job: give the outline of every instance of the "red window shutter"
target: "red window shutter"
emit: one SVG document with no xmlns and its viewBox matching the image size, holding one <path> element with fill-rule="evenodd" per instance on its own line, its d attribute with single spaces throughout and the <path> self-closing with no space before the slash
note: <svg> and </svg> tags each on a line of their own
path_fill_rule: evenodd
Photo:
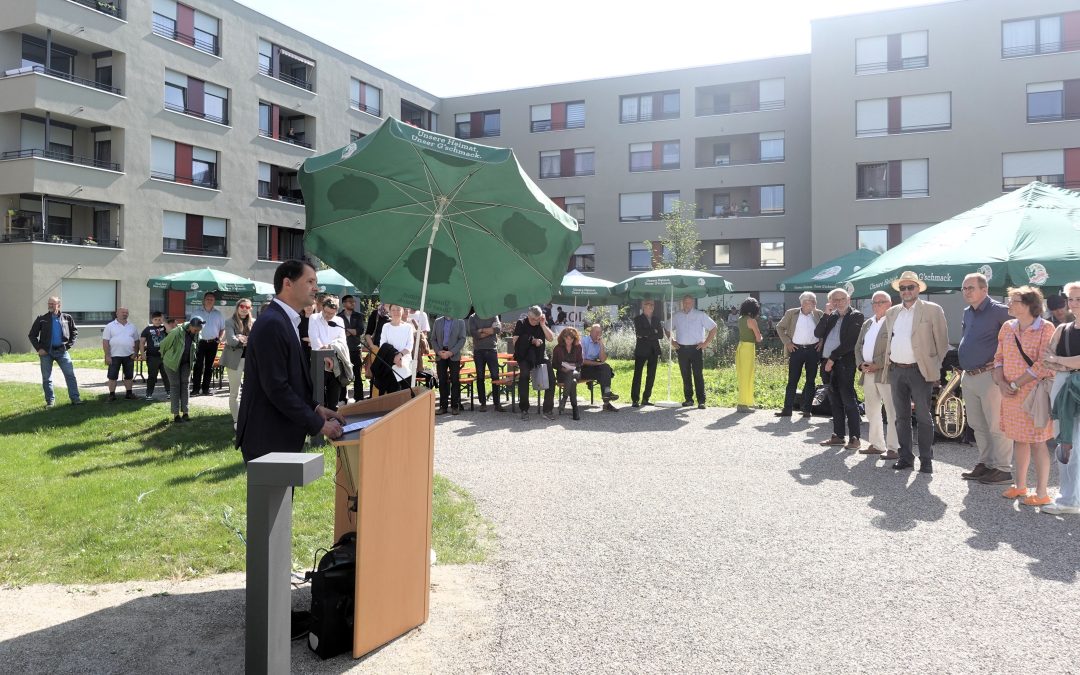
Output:
<svg viewBox="0 0 1080 675">
<path fill-rule="evenodd" d="M 1062 14 L 1062 49 L 1068 51 L 1080 50 L 1080 11 L 1075 11 Z"/>
<path fill-rule="evenodd" d="M 1080 79 L 1072 79 L 1064 81 L 1063 86 L 1063 113 L 1066 119 L 1075 119 L 1080 118 Z"/>
<path fill-rule="evenodd" d="M 891 70 L 900 69 L 902 62 L 901 34 L 891 34 L 887 36 L 887 68 Z"/>
<path fill-rule="evenodd" d="M 663 142 L 653 142 L 652 147 L 652 170 L 659 170 L 662 168 L 663 154 Z"/>
<path fill-rule="evenodd" d="M 554 130 L 566 129 L 566 103 L 553 103 L 551 106 L 551 128 Z"/>
<path fill-rule="evenodd" d="M 663 119 L 663 93 L 652 94 L 652 111 L 653 119 Z"/>
<path fill-rule="evenodd" d="M 888 133 L 893 134 L 900 133 L 901 129 L 901 97 L 888 97 Z"/>
<path fill-rule="evenodd" d="M 470 138 L 478 138 L 483 136 L 484 115 L 480 112 L 476 112 L 470 114 Z"/>
<path fill-rule="evenodd" d="M 280 107 L 277 105 L 271 105 L 270 115 L 271 117 L 271 137 L 276 139 L 280 138 Z"/>
<path fill-rule="evenodd" d="M 659 191 L 654 191 L 652 194 L 652 211 L 653 219 L 659 220 L 663 205 L 663 193 Z"/>
<path fill-rule="evenodd" d="M 564 149 L 560 151 L 560 175 L 564 177 L 575 175 L 575 154 L 574 149 Z"/>
<path fill-rule="evenodd" d="M 902 164 L 900 160 L 892 160 L 887 162 L 887 196 L 891 198 L 899 197 L 903 196 L 902 171 Z"/>
<path fill-rule="evenodd" d="M 276 226 L 270 226 L 269 230 L 270 242 L 270 259 L 275 261 L 280 259 L 279 254 L 280 228 Z"/>
<path fill-rule="evenodd" d="M 174 179 L 178 182 L 187 184 L 191 184 L 192 180 L 193 156 L 192 146 L 180 143 L 175 143 L 174 172 Z"/>
<path fill-rule="evenodd" d="M 280 176 L 275 166 L 271 166 L 269 190 L 271 194 L 267 195 L 272 199 L 277 199 L 280 181 Z"/>
<path fill-rule="evenodd" d="M 198 215 L 186 214 L 186 226 L 185 249 L 190 252 L 201 253 L 203 246 L 203 217 Z"/>
<path fill-rule="evenodd" d="M 205 112 L 204 107 L 204 98 L 205 94 L 204 81 L 188 77 L 187 99 L 185 103 L 187 109 L 194 113 L 202 114 Z"/>
<path fill-rule="evenodd" d="M 194 45 L 194 9 L 185 5 L 177 3 L 177 19 L 176 24 L 177 40 L 189 45 Z"/>
<path fill-rule="evenodd" d="M 363 109 L 365 108 L 366 100 L 365 91 L 366 87 L 362 81 L 359 88 L 359 100 L 360 108 Z"/>
<path fill-rule="evenodd" d="M 1072 189 L 1080 189 L 1080 148 L 1069 148 L 1064 150 L 1064 168 L 1065 174 L 1064 179 L 1065 183 L 1065 187 Z"/>
<path fill-rule="evenodd" d="M 760 193 L 760 188 L 755 188 L 750 190 L 749 199 L 748 201 L 751 215 L 760 215 L 761 210 Z M 741 207 L 740 203 L 739 207 Z"/>
<path fill-rule="evenodd" d="M 565 197 L 552 197 L 551 200 L 560 208 L 565 210 Z"/>
<path fill-rule="evenodd" d="M 186 307 L 185 305 L 186 295 L 184 291 L 176 290 L 166 290 L 166 317 L 173 318 L 182 321 L 186 318 Z"/>
<path fill-rule="evenodd" d="M 902 228 L 901 224 L 888 224 L 887 245 L 890 249 L 901 243 L 902 239 Z"/>
</svg>

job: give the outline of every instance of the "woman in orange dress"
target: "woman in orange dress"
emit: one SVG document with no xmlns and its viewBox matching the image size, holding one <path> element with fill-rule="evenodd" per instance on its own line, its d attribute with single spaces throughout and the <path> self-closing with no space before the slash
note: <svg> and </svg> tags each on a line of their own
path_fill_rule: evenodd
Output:
<svg viewBox="0 0 1080 675">
<path fill-rule="evenodd" d="M 1036 422 L 1024 407 L 1025 400 L 1038 381 L 1055 375 L 1042 362 L 1044 352 L 1054 333 L 1054 326 L 1040 317 L 1043 312 L 1043 296 L 1039 289 L 1027 286 L 1008 289 L 1009 314 L 1015 318 L 1004 323 L 999 332 L 993 377 L 1002 394 L 1000 422 L 1001 429 L 1014 443 L 1015 485 L 1004 491 L 1002 496 L 1010 499 L 1023 498 L 1024 504 L 1032 506 L 1044 506 L 1052 501 L 1047 493 L 1050 467 L 1050 459 L 1046 442 L 1053 436 L 1053 423 L 1048 419 L 1044 426 L 1036 426 Z M 1033 451 L 1035 460 L 1037 484 L 1035 495 L 1028 496 L 1027 474 Z"/>
</svg>

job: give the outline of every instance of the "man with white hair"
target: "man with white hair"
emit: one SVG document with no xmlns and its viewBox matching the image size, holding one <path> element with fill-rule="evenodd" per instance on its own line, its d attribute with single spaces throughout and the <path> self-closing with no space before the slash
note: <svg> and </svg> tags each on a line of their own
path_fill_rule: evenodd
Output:
<svg viewBox="0 0 1080 675">
<path fill-rule="evenodd" d="M 555 339 L 547 324 L 543 311 L 539 306 L 531 306 L 528 311 L 525 318 L 518 323 L 515 329 L 514 358 L 519 368 L 518 386 L 519 399 L 518 403 L 522 420 L 528 421 L 530 376 L 533 368 L 542 366 L 548 370 L 548 386 L 545 390 L 541 414 L 545 419 L 554 420 L 552 412 L 554 405 L 554 387 L 555 377 L 546 353 L 546 341 Z"/>
<path fill-rule="evenodd" d="M 861 375 L 865 401 L 865 409 L 869 427 L 868 439 L 871 445 L 858 451 L 862 454 L 884 455 L 885 460 L 899 458 L 897 435 L 895 424 L 896 415 L 893 403 L 891 388 L 884 376 L 885 359 L 888 343 L 888 333 L 884 330 L 885 316 L 892 303 L 890 295 L 883 291 L 877 291 L 872 297 L 873 316 L 863 324 L 855 349 L 856 363 Z M 883 405 L 885 410 L 887 432 L 883 427 L 881 411 Z"/>
<path fill-rule="evenodd" d="M 847 291 L 837 287 L 828 294 L 828 299 L 834 311 L 817 324 L 815 335 L 823 341 L 822 356 L 825 360 L 823 370 L 828 379 L 828 395 L 833 421 L 833 432 L 829 440 L 819 443 L 824 446 L 843 446 L 847 450 L 860 450 L 861 420 L 854 385 L 854 380 L 856 369 L 855 348 L 864 320 L 862 313 L 850 307 L 850 297 Z M 844 439 L 845 423 L 848 437 L 846 444 Z"/>
<path fill-rule="evenodd" d="M 820 355 L 821 343 L 814 333 L 823 312 L 816 308 L 816 295 L 808 290 L 799 296 L 800 306 L 787 310 L 776 327 L 776 331 L 782 341 L 789 358 L 789 370 L 783 409 L 774 414 L 779 417 L 791 417 L 794 406 L 800 376 L 805 370 L 805 383 L 802 400 L 802 417 L 809 417 L 816 384 L 817 369 Z"/>
</svg>

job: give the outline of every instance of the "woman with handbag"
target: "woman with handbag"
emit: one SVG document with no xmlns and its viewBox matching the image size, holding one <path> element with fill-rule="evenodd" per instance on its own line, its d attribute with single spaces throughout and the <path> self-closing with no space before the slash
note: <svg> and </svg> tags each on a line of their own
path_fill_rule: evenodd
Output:
<svg viewBox="0 0 1080 675">
<path fill-rule="evenodd" d="M 1050 397 L 1053 407 L 1053 416 L 1058 429 L 1058 438 L 1061 442 L 1056 453 L 1059 472 L 1060 494 L 1054 503 L 1042 507 L 1041 511 L 1050 515 L 1080 514 L 1080 459 L 1077 455 L 1076 446 L 1080 439 L 1080 417 L 1075 406 L 1066 405 L 1068 396 L 1075 402 L 1077 391 L 1080 387 L 1080 280 L 1065 284 L 1064 290 L 1070 310 L 1076 320 L 1058 325 L 1044 355 L 1043 360 L 1047 367 L 1056 373 Z M 1059 395 L 1064 389 L 1065 393 L 1059 401 Z"/>
<path fill-rule="evenodd" d="M 547 325 L 546 320 L 540 307 L 535 305 L 528 309 L 526 317 L 518 323 L 515 329 L 514 358 L 518 365 L 520 374 L 518 380 L 519 405 L 522 421 L 528 421 L 530 380 L 542 379 L 545 374 L 548 382 L 538 382 L 537 389 L 545 392 L 541 414 L 545 419 L 553 420 L 554 397 L 553 374 L 546 355 L 546 341 L 553 340 L 555 336 Z"/>
<path fill-rule="evenodd" d="M 226 370 L 229 386 L 229 405 L 235 429 L 238 413 L 239 398 L 243 376 L 244 362 L 248 337 L 255 319 L 251 316 L 252 302 L 249 298 L 241 298 L 237 303 L 232 319 L 226 323 L 224 336 L 225 344 L 220 358 L 221 364 Z"/>
<path fill-rule="evenodd" d="M 1001 496 L 1009 499 L 1022 498 L 1025 505 L 1042 506 L 1052 503 L 1047 493 L 1050 463 L 1046 441 L 1053 436 L 1053 425 L 1049 419 L 1048 390 L 1039 384 L 1053 375 L 1043 362 L 1044 352 L 1054 332 L 1054 326 L 1041 318 L 1043 311 L 1043 295 L 1038 288 L 1023 286 L 1007 290 L 1009 314 L 1015 318 L 1003 324 L 999 332 L 993 377 L 1002 394 L 1000 423 L 1003 433 L 1014 442 L 1015 485 L 1004 491 Z M 1037 482 L 1035 495 L 1029 495 L 1026 482 L 1028 469 L 1034 452 Z"/>
<path fill-rule="evenodd" d="M 567 399 L 571 402 L 573 420 L 580 420 L 577 397 L 577 381 L 583 362 L 583 352 L 578 331 L 572 327 L 566 327 L 560 333 L 557 340 L 557 344 L 552 353 L 552 364 L 562 388 L 559 404 L 559 415 L 563 412 Z"/>
</svg>

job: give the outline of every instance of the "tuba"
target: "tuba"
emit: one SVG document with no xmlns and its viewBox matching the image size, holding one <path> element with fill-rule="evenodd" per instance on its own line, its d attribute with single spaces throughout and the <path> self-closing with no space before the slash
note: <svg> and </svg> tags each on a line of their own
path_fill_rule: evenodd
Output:
<svg viewBox="0 0 1080 675">
<path fill-rule="evenodd" d="M 962 436 L 966 423 L 966 414 L 963 400 L 956 390 L 961 380 L 961 369 L 953 368 L 951 377 L 938 394 L 934 408 L 934 421 L 936 432 L 948 440 L 957 440 Z"/>
</svg>

